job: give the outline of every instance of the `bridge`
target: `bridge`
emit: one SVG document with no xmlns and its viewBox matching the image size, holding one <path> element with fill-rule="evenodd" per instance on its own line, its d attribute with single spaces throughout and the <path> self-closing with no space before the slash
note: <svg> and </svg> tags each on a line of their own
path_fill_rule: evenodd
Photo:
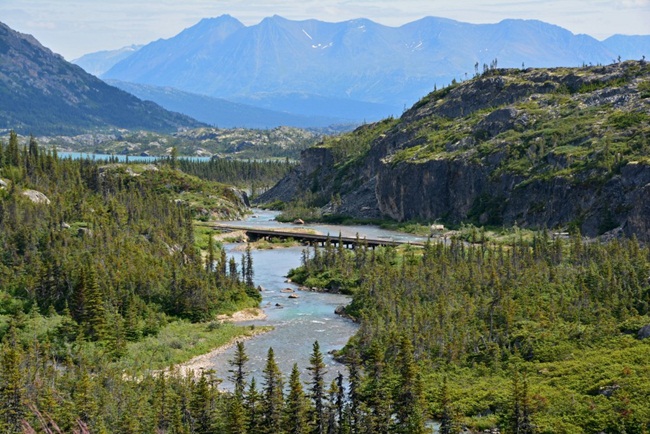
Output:
<svg viewBox="0 0 650 434">
<path fill-rule="evenodd" d="M 227 231 L 244 231 L 251 241 L 256 241 L 261 239 L 268 240 L 272 238 L 286 239 L 290 238 L 308 245 L 314 245 L 325 246 L 328 241 L 336 247 L 341 242 L 345 248 L 353 248 L 358 244 L 367 246 L 373 248 L 380 246 L 397 246 L 405 244 L 422 247 L 425 243 L 414 241 L 406 242 L 387 239 L 373 239 L 354 237 L 349 237 L 325 235 L 298 231 L 286 231 L 245 227 L 222 225 L 219 224 L 212 227 L 216 229 Z"/>
</svg>

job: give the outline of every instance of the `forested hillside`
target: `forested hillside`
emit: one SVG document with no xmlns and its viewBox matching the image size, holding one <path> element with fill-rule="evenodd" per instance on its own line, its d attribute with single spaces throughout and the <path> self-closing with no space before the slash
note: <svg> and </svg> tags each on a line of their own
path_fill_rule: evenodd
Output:
<svg viewBox="0 0 650 434">
<path fill-rule="evenodd" d="M 453 238 L 450 243 L 431 242 L 422 249 L 356 249 L 352 252 L 328 244 L 323 251 L 305 252 L 303 264 L 290 278 L 306 285 L 351 293 L 354 300 L 344 311 L 359 321 L 362 327 L 343 352 L 343 359 L 360 355 L 366 371 L 373 374 L 375 403 L 372 412 L 392 421 L 392 411 L 400 412 L 399 392 L 388 393 L 402 373 L 402 343 L 405 339 L 414 349 L 414 362 L 420 369 L 425 398 L 424 413 L 444 422 L 440 432 L 451 433 L 466 425 L 475 430 L 498 427 L 508 433 L 645 433 L 650 427 L 650 370 L 647 363 L 650 347 L 647 330 L 650 320 L 650 251 L 635 240 L 617 241 L 606 244 L 584 242 L 577 233 L 569 240 L 552 239 L 544 231 L 527 240 L 519 236 L 513 244 L 494 245 L 486 241 L 482 231 L 476 231 L 468 243 Z"/>
<path fill-rule="evenodd" d="M 166 335 L 180 329 L 172 348 L 160 347 L 166 353 L 187 344 L 182 333 L 199 333 L 216 315 L 258 305 L 259 295 L 244 270 L 253 270 L 250 262 L 245 263 L 243 272 L 208 242 L 205 260 L 196 247 L 194 220 L 211 201 L 220 216 L 238 217 L 246 208 L 232 188 L 191 177 L 167 166 L 152 167 L 104 165 L 86 160 L 60 160 L 55 153 L 41 149 L 34 141 L 20 150 L 14 133 L 0 148 L 0 332 L 2 336 L 0 379 L 0 431 L 17 432 L 25 416 L 34 423 L 40 415 L 57 423 L 65 433 L 80 427 L 76 420 L 90 427 L 90 432 L 128 432 L 107 416 L 120 401 L 124 371 L 113 371 L 112 363 L 124 363 L 132 373 L 147 369 L 164 367 L 164 357 L 140 349 L 139 341 L 151 346 L 153 337 L 164 331 Z M 225 339 L 248 331 L 214 324 L 213 335 Z M 141 386 L 134 382 L 128 386 L 130 393 Z M 133 412 L 124 408 L 110 417 Z M 206 260 L 216 260 L 215 268 L 206 265 Z"/>
</svg>

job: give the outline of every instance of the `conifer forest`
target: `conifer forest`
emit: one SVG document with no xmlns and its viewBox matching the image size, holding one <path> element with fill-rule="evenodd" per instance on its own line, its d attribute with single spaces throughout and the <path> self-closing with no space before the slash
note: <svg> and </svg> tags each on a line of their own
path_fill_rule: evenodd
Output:
<svg viewBox="0 0 650 434">
<path fill-rule="evenodd" d="M 40 148 L 34 139 L 22 148 L 13 132 L 0 151 L 0 433 L 61 433 L 402 434 L 479 432 L 536 433 L 647 433 L 650 428 L 650 339 L 641 339 L 642 328 L 650 323 L 650 249 L 633 238 L 603 242 L 584 239 L 576 230 L 566 239 L 546 231 L 516 232 L 509 242 L 492 241 L 477 227 L 467 237 L 430 240 L 422 249 L 411 246 L 369 248 L 360 241 L 352 250 L 328 241 L 324 248 L 305 247 L 301 266 L 291 271 L 291 279 L 305 286 L 349 294 L 352 300 L 343 313 L 359 323 L 358 333 L 335 355 L 348 369 L 329 383 L 323 378 L 327 368 L 319 342 L 314 340 L 308 365 L 281 372 L 270 347 L 261 378 L 250 376 L 245 342 L 239 340 L 228 370 L 233 390 L 221 390 L 222 379 L 209 370 L 189 374 L 172 367 L 191 357 L 161 358 L 150 347 L 156 342 L 171 348 L 180 344 L 163 341 L 168 333 L 211 335 L 213 348 L 256 331 L 216 321 L 217 315 L 258 306 L 261 298 L 254 282 L 254 267 L 250 245 L 239 262 L 227 257 L 221 245 L 195 223 L 208 215 L 232 218 L 243 215 L 246 207 L 228 184 L 258 182 L 260 189 L 288 171 L 288 163 L 253 163 L 246 175 L 236 163 L 221 164 L 164 160 L 148 165 L 59 158 L 55 149 Z"/>
</svg>

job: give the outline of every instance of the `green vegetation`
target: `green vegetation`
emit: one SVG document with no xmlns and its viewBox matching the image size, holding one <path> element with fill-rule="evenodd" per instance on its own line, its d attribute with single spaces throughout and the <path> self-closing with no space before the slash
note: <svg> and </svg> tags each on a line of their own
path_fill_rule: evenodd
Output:
<svg viewBox="0 0 650 434">
<path fill-rule="evenodd" d="M 175 321 L 162 328 L 156 335 L 147 337 L 137 342 L 128 343 L 124 356 L 119 361 L 120 366 L 131 371 L 139 371 L 163 369 L 188 361 L 194 357 L 207 353 L 232 341 L 236 338 L 250 336 L 261 331 L 265 331 L 269 328 L 244 328 L 232 324 L 215 321 L 199 323 L 191 323 L 187 321 Z"/>
<path fill-rule="evenodd" d="M 337 165 L 343 167 L 348 166 L 361 157 L 365 156 L 370 149 L 373 141 L 380 135 L 386 132 L 398 124 L 398 120 L 393 118 L 389 118 L 377 123 L 362 126 L 350 133 L 337 137 L 326 138 L 319 146 L 331 150 Z"/>
<path fill-rule="evenodd" d="M 208 156 L 230 157 L 243 160 L 278 159 L 299 159 L 301 151 L 316 144 L 322 137 L 322 133 L 288 127 L 279 127 L 274 129 L 252 129 L 238 128 L 230 129 L 208 128 L 195 128 L 168 134 L 148 131 L 111 131 L 95 132 L 74 136 L 52 136 L 39 139 L 49 146 L 56 146 L 60 149 L 68 149 L 79 152 L 90 153 L 139 155 L 145 153 L 152 156 L 168 156 L 172 148 L 176 148 L 180 155 L 193 156 Z"/>
<path fill-rule="evenodd" d="M 615 109 L 607 101 L 595 102 L 597 91 L 628 86 L 636 88 L 643 96 L 648 82 L 634 79 L 650 73 L 650 65 L 636 68 L 628 65 L 624 76 L 607 81 L 586 81 L 576 92 L 538 94 L 533 101 L 527 99 L 506 105 L 515 110 L 516 119 L 511 119 L 512 125 L 502 125 L 493 133 L 488 133 L 481 122 L 498 107 L 473 112 L 468 115 L 452 119 L 436 116 L 429 116 L 406 126 L 423 139 L 414 146 L 408 146 L 391 156 L 390 161 L 396 164 L 402 162 L 421 163 L 434 159 L 471 158 L 492 168 L 494 177 L 504 173 L 526 175 L 526 182 L 559 176 L 585 183 L 583 173 L 588 173 L 591 180 L 609 179 L 625 163 L 650 156 L 647 137 L 650 133 L 650 118 L 640 105 Z M 499 77 L 509 85 L 525 86 L 534 84 L 526 81 L 526 75 L 503 74 Z M 476 143 L 477 154 L 468 155 L 469 146 L 462 143 L 464 137 L 472 147 Z M 431 97 L 437 100 L 443 98 L 439 91 Z"/>
<path fill-rule="evenodd" d="M 86 160 L 60 160 L 54 152 L 42 151 L 33 140 L 21 150 L 16 135 L 11 133 L 8 144 L 0 144 L 0 248 L 0 431 L 21 432 L 30 425 L 38 429 L 68 432 L 153 432 L 156 425 L 155 411 L 145 410 L 141 403 L 157 399 L 152 393 L 156 380 L 149 372 L 186 360 L 255 330 L 215 322 L 216 315 L 258 305 L 260 297 L 251 280 L 252 260 L 248 254 L 240 271 L 208 237 L 204 246 L 205 232 L 194 228 L 193 217 L 213 199 L 223 214 L 241 216 L 244 206 L 228 187 L 193 177 L 165 166 L 103 165 Z M 173 374 L 159 391 L 173 399 L 191 394 L 196 383 Z M 193 422 L 187 419 L 178 426 L 190 426 Z"/>
<path fill-rule="evenodd" d="M 183 172 L 206 180 L 233 185 L 249 190 L 251 198 L 255 198 L 258 193 L 269 189 L 285 176 L 294 165 L 288 160 L 250 161 L 215 159 L 205 162 L 195 161 L 187 159 L 179 159 L 178 166 Z"/>
<path fill-rule="evenodd" d="M 345 311 L 360 321 L 361 329 L 344 350 L 342 357 L 358 352 L 368 373 L 379 356 L 389 377 L 399 372 L 399 341 L 405 338 L 413 344 L 415 358 L 423 374 L 428 413 L 441 419 L 452 416 L 453 422 L 477 430 L 498 426 L 508 432 L 523 432 L 512 430 L 513 395 L 519 397 L 517 424 L 520 428 L 530 422 L 535 432 L 646 432 L 649 427 L 650 371 L 646 362 L 650 341 L 635 338 L 641 326 L 650 324 L 650 250 L 633 240 L 617 241 L 605 244 L 585 243 L 576 234 L 570 240 L 550 239 L 547 233 L 516 233 L 514 239 L 502 239 L 498 245 L 490 243 L 484 230 L 472 230 L 471 245 L 454 238 L 450 245 L 431 243 L 421 251 L 359 248 L 351 252 L 328 244 L 323 251 L 303 254 L 303 266 L 290 274 L 294 281 L 354 294 L 352 303 Z M 527 391 L 512 392 L 512 375 L 525 377 Z M 439 397 L 444 383 L 448 400 Z"/>
</svg>

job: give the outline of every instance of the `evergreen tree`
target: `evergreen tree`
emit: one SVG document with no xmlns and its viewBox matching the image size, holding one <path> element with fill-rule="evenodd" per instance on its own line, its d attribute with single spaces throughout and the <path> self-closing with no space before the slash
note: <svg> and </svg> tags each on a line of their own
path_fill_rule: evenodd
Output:
<svg viewBox="0 0 650 434">
<path fill-rule="evenodd" d="M 313 345 L 313 350 L 310 359 L 310 365 L 307 369 L 311 372 L 311 389 L 311 397 L 313 405 L 313 417 L 312 419 L 314 426 L 313 432 L 317 434 L 323 434 L 325 430 L 324 409 L 324 397 L 325 393 L 324 386 L 324 376 L 326 372 L 326 365 L 325 365 L 318 341 L 315 341 Z"/>
<path fill-rule="evenodd" d="M 308 419 L 308 406 L 306 397 L 304 393 L 297 364 L 294 364 L 289 380 L 289 392 L 287 396 L 285 408 L 285 423 L 284 421 L 285 431 L 289 434 L 306 434 L 309 432 Z"/>
<path fill-rule="evenodd" d="M 106 331 L 106 315 L 104 307 L 104 303 L 97 279 L 94 267 L 88 264 L 86 275 L 85 284 L 86 285 L 85 292 L 87 296 L 85 313 L 86 315 L 86 331 L 88 336 L 94 340 L 100 340 L 105 337 Z"/>
<path fill-rule="evenodd" d="M 246 266 L 246 271 L 243 279 L 245 283 L 248 287 L 254 287 L 254 272 L 252 255 L 250 243 L 247 243 L 245 258 Z"/>
<path fill-rule="evenodd" d="M 338 372 L 336 379 L 336 393 L 334 405 L 335 410 L 336 414 L 336 419 L 338 426 L 338 432 L 342 434 L 346 434 L 347 430 L 345 418 L 345 395 L 344 378 L 342 373 Z"/>
<path fill-rule="evenodd" d="M 371 346 L 368 361 L 368 365 L 366 381 L 363 394 L 364 402 L 368 406 L 369 414 L 364 422 L 365 432 L 386 434 L 390 432 L 392 427 L 392 413 L 393 403 L 390 382 L 386 370 L 384 354 L 378 343 L 374 342 Z"/>
<path fill-rule="evenodd" d="M 5 164 L 9 166 L 13 166 L 17 167 L 21 165 L 20 164 L 18 138 L 17 134 L 12 130 L 10 132 L 10 136 L 8 146 L 6 150 L 5 159 Z"/>
<path fill-rule="evenodd" d="M 243 396 L 246 383 L 245 382 L 246 371 L 245 366 L 249 359 L 246 354 L 243 341 L 237 341 L 236 346 L 236 351 L 234 357 L 229 362 L 232 368 L 228 371 L 232 374 L 230 378 L 234 385 L 234 393 L 237 395 Z"/>
<path fill-rule="evenodd" d="M 21 361 L 22 355 L 17 341 L 15 328 L 12 322 L 6 336 L 0 357 L 0 427 L 4 433 L 17 433 L 22 431 L 21 424 L 25 412 L 24 401 L 24 397 L 25 393 L 24 388 L 25 382 L 21 372 Z"/>
<path fill-rule="evenodd" d="M 446 375 L 443 379 L 442 387 L 440 393 L 440 404 L 442 412 L 439 419 L 440 421 L 440 425 L 439 434 L 455 434 L 456 432 L 453 415 L 452 403 L 449 394 L 449 393 Z"/>
<path fill-rule="evenodd" d="M 528 389 L 528 382 L 525 374 L 522 381 L 521 375 L 516 371 L 513 375 L 512 388 L 510 422 L 510 429 L 513 434 L 534 434 L 534 429 L 531 420 L 531 407 Z"/>
<path fill-rule="evenodd" d="M 395 406 L 397 413 L 398 431 L 405 434 L 423 434 L 425 430 L 424 423 L 425 419 L 423 410 L 424 406 L 424 401 L 423 390 L 420 377 L 419 370 L 413 356 L 413 347 L 409 338 L 403 335 L 400 344 L 397 367 L 401 378 L 398 384 L 397 397 L 395 402 Z"/>
<path fill-rule="evenodd" d="M 361 374 L 361 361 L 355 347 L 352 347 L 349 353 L 348 359 L 349 381 L 349 389 L 348 394 L 351 432 L 355 434 L 360 432 L 361 414 L 360 415 L 361 392 L 362 377 Z"/>
<path fill-rule="evenodd" d="M 203 370 L 198 380 L 193 384 L 192 393 L 190 400 L 190 410 L 192 418 L 192 431 L 198 434 L 212 434 L 214 418 L 213 410 L 215 405 L 213 388 L 208 380 L 208 374 Z"/>
<path fill-rule="evenodd" d="M 227 417 L 228 432 L 231 434 L 247 434 L 248 430 L 246 414 L 243 396 L 240 394 L 235 393 L 230 399 Z"/>
<path fill-rule="evenodd" d="M 326 409 L 325 413 L 326 427 L 325 432 L 328 434 L 338 434 L 340 429 L 339 420 L 337 420 L 337 407 L 336 405 L 337 397 L 339 394 L 339 388 L 336 379 L 333 379 L 328 390 L 328 397 Z"/>
<path fill-rule="evenodd" d="M 262 427 L 261 398 L 262 398 L 256 387 L 256 381 L 254 377 L 251 380 L 248 390 L 244 400 L 244 406 L 248 420 L 247 426 L 249 434 L 260 434 L 263 432 Z"/>
<path fill-rule="evenodd" d="M 275 361 L 273 349 L 269 348 L 267 357 L 267 361 L 264 371 L 263 369 L 264 379 L 263 400 L 261 410 L 264 432 L 270 434 L 276 434 L 281 432 L 282 428 L 283 404 L 283 383 L 281 373 Z"/>
<path fill-rule="evenodd" d="M 213 269 L 215 260 L 214 241 L 213 237 L 211 234 L 208 239 L 208 252 L 206 262 L 206 271 L 211 272 Z"/>
</svg>

